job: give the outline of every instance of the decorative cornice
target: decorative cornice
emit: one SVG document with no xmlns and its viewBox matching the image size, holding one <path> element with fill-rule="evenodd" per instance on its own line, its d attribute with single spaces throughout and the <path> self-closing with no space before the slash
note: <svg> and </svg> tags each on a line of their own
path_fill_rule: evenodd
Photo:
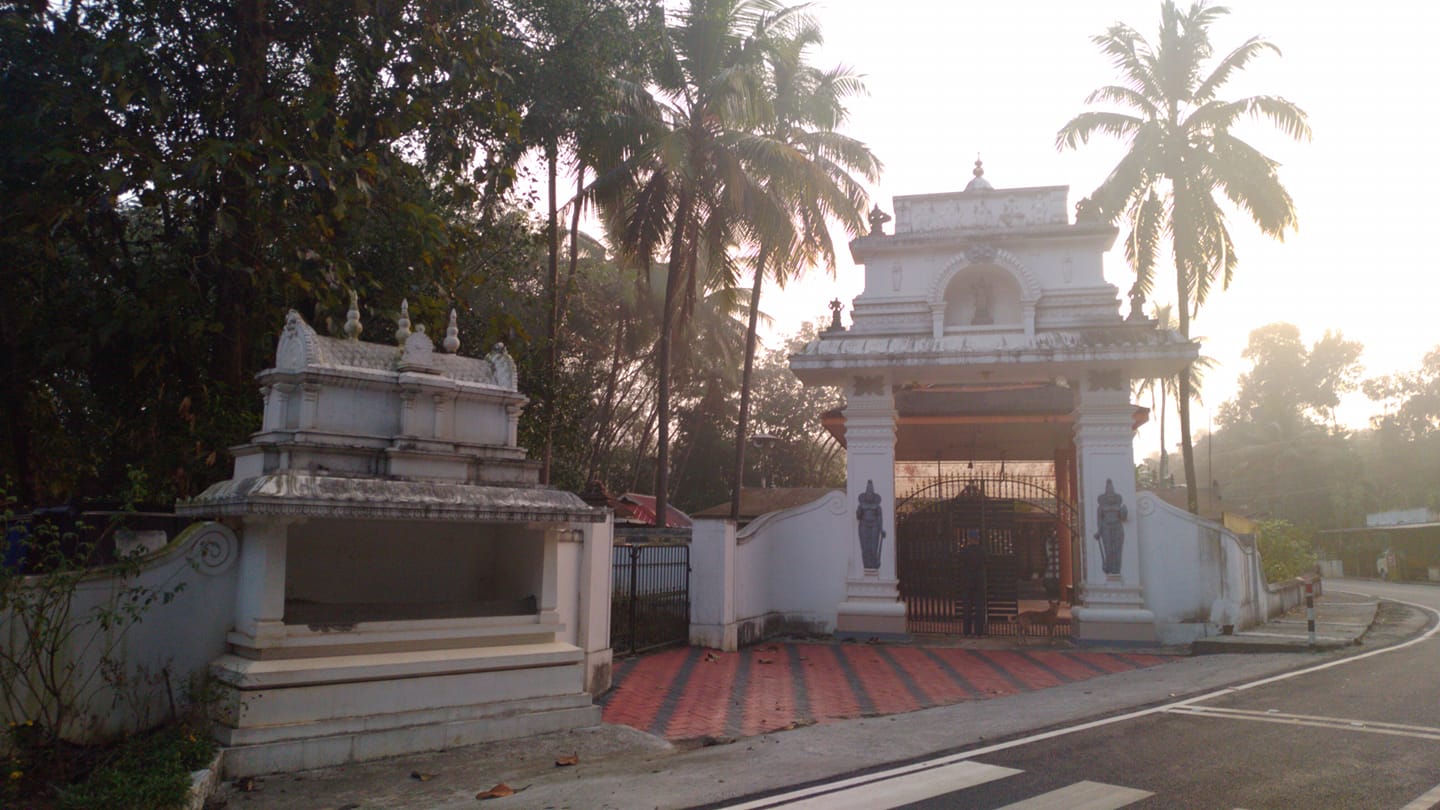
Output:
<svg viewBox="0 0 1440 810">
<path fill-rule="evenodd" d="M 195 498 L 177 503 L 177 515 L 223 517 L 261 515 L 329 518 L 501 522 L 603 522 L 606 511 L 587 506 L 576 494 L 549 489 L 331 476 L 295 471 L 282 472 L 217 483 Z"/>
</svg>

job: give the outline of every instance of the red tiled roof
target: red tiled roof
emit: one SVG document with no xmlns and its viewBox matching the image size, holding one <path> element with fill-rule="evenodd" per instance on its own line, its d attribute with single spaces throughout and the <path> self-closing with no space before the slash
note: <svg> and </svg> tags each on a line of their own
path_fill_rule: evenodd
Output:
<svg viewBox="0 0 1440 810">
<path fill-rule="evenodd" d="M 625 493 L 619 497 L 615 510 L 616 522 L 625 522 L 654 525 L 656 512 L 656 500 L 654 496 L 631 493 Z M 692 522 L 689 516 L 674 507 L 667 504 L 667 515 L 666 528 L 692 528 Z"/>
</svg>

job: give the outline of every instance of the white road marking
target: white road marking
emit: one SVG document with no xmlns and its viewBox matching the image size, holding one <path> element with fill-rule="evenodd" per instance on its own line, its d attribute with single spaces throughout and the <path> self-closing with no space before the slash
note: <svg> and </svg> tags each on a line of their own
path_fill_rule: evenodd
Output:
<svg viewBox="0 0 1440 810">
<path fill-rule="evenodd" d="M 1234 637 L 1258 637 L 1273 638 L 1296 639 L 1302 637 L 1298 634 L 1282 633 L 1258 631 L 1242 631 L 1234 634 Z M 1317 635 L 1317 640 L 1334 641 L 1349 641 L 1348 637 L 1344 637 L 1321 635 Z"/>
<path fill-rule="evenodd" d="M 1407 641 L 1363 653 L 1225 688 L 1164 704 L 1035 734 L 926 761 L 815 786 L 739 805 L 731 806 L 730 810 L 758 810 L 784 806 L 785 802 L 793 802 L 807 797 L 833 793 L 839 789 L 882 781 L 893 777 L 962 762 L 995 753 L 1073 734 L 1167 712 L 1180 707 L 1187 707 L 1223 696 L 1279 682 L 1401 650 L 1428 641 L 1440 633 L 1440 622 L 1427 631 Z M 1428 613 L 1440 620 L 1440 610 L 1398 599 L 1389 601 L 1410 606 Z"/>
<path fill-rule="evenodd" d="M 1359 628 L 1368 628 L 1370 624 L 1355 622 L 1347 622 L 1325 621 L 1317 620 L 1317 624 L 1323 624 L 1327 626 Z M 1308 626 L 1308 619 L 1274 619 L 1266 624 L 1279 624 L 1301 626 Z"/>
<path fill-rule="evenodd" d="M 790 810 L 885 810 L 928 799 L 1021 773 L 1020 770 L 968 761 L 888 778 L 835 792 L 813 795 L 794 801 L 773 804 L 774 799 L 762 800 L 731 808 L 786 808 Z"/>
<path fill-rule="evenodd" d="M 1436 786 L 1400 809 L 1403 810 L 1433 810 L 1437 807 L 1440 807 L 1440 786 Z"/>
<path fill-rule="evenodd" d="M 1082 781 L 1023 801 L 1007 805 L 999 810 L 1115 810 L 1152 796 L 1151 792 L 1119 786 L 1087 781 Z"/>
<path fill-rule="evenodd" d="M 1270 710 L 1264 712 L 1216 707 L 1186 706 L 1169 710 L 1167 714 L 1222 718 L 1354 731 L 1440 741 L 1440 728 L 1347 719 L 1288 714 Z"/>
</svg>

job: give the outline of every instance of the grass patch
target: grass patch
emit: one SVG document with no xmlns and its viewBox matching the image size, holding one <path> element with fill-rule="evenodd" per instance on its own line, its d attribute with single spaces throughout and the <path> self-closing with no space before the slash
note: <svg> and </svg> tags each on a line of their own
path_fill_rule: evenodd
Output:
<svg viewBox="0 0 1440 810">
<path fill-rule="evenodd" d="M 216 749 L 215 741 L 180 724 L 128 737 L 107 749 L 77 749 L 61 754 L 71 766 L 64 769 L 73 775 L 68 779 L 39 763 L 56 762 L 55 756 L 21 748 L 6 763 L 5 785 L 0 790 L 0 807 L 70 810 L 93 810 L 125 808 L 164 810 L 181 807 L 187 801 L 191 784 L 190 772 L 207 767 Z"/>
</svg>

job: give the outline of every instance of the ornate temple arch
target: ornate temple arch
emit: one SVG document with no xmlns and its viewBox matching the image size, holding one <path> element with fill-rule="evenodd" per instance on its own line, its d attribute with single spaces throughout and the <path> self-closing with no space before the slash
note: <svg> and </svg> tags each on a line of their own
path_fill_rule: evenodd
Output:
<svg viewBox="0 0 1440 810">
<path fill-rule="evenodd" d="M 1036 306 L 1042 294 L 1042 287 L 1037 279 L 1017 256 L 1005 250 L 986 245 L 975 245 L 966 249 L 934 276 L 926 297 L 931 310 L 933 338 L 943 338 L 948 329 L 967 325 L 956 321 L 954 313 L 956 303 L 951 291 L 954 283 L 969 276 L 976 276 L 983 284 L 984 274 L 992 274 L 1014 284 L 1018 294 L 1016 319 L 1008 323 L 996 322 L 985 323 L 988 319 L 981 316 L 979 324 L 972 320 L 966 321 L 972 326 L 1009 326 L 1022 329 L 1027 338 L 1034 336 Z M 969 310 L 972 318 L 980 304 L 973 304 Z"/>
</svg>

